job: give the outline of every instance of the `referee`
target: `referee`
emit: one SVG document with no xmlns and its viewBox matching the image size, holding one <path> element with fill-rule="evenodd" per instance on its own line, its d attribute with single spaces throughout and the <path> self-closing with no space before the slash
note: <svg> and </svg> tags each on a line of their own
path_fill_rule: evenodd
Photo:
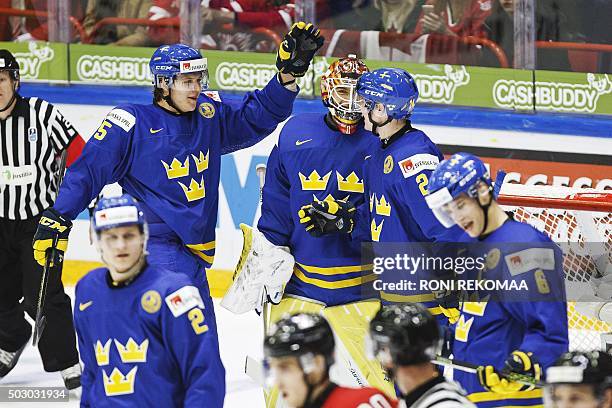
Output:
<svg viewBox="0 0 612 408">
<path fill-rule="evenodd" d="M 58 189 L 55 176 L 62 151 L 67 150 L 67 164 L 79 154 L 84 142 L 74 128 L 53 105 L 37 97 L 23 98 L 17 93 L 20 83 L 18 62 L 8 50 L 0 50 L 0 379 L 8 374 L 16 364 L 31 335 L 31 326 L 24 317 L 24 310 L 35 320 L 37 301 L 43 268 L 34 259 L 31 248 L 34 235 L 42 212 L 52 206 Z M 52 268 L 49 278 L 45 308 L 46 326 L 38 345 L 44 368 L 48 372 L 60 371 L 66 387 L 72 389 L 79 387 L 81 373 L 71 312 L 70 298 L 65 294 L 61 279 L 61 273 Z"/>
</svg>

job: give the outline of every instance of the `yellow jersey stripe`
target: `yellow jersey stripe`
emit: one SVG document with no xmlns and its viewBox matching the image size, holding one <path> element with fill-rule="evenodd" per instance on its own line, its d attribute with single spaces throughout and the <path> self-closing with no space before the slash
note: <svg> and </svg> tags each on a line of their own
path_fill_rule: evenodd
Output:
<svg viewBox="0 0 612 408">
<path fill-rule="evenodd" d="M 205 261 L 210 264 L 212 264 L 214 259 L 214 256 L 210 256 L 196 250 L 194 250 L 190 248 L 190 249 L 192 252 L 193 253 Z"/>
<path fill-rule="evenodd" d="M 320 279 L 313 278 L 306 276 L 300 269 L 296 268 L 294 270 L 294 276 L 304 282 L 312 285 L 326 289 L 338 289 L 362 285 L 369 282 L 376 280 L 379 276 L 375 274 L 371 274 L 349 279 L 345 279 L 337 281 L 327 281 Z"/>
<path fill-rule="evenodd" d="M 492 392 L 481 392 L 473 393 L 468 395 L 468 399 L 472 402 L 479 402 L 494 401 L 512 399 L 522 399 L 541 398 L 543 397 L 543 393 L 541 389 L 536 389 L 528 391 L 519 391 L 505 394 L 501 394 Z"/>
<path fill-rule="evenodd" d="M 188 244 L 186 245 L 189 249 L 197 251 L 203 251 L 215 249 L 216 245 L 216 241 L 214 240 L 209 242 L 201 244 Z"/>
<path fill-rule="evenodd" d="M 373 267 L 373 264 L 361 265 L 348 266 L 326 267 L 318 267 L 307 265 L 300 263 L 295 263 L 305 271 L 309 273 L 314 273 L 322 275 L 331 276 L 341 274 L 358 272 L 365 271 L 371 271 Z"/>
<path fill-rule="evenodd" d="M 416 302 L 421 303 L 434 301 L 435 298 L 433 294 L 406 295 L 401 295 L 393 293 L 388 293 L 381 290 L 381 298 L 386 301 L 402 303 L 409 302 Z"/>
</svg>

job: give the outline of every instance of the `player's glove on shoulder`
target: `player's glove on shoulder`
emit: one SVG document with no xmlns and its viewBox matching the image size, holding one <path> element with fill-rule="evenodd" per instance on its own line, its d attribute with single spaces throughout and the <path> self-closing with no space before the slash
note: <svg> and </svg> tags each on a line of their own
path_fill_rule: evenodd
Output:
<svg viewBox="0 0 612 408">
<path fill-rule="evenodd" d="M 320 30 L 316 29 L 311 23 L 307 23 L 301 22 L 294 23 L 289 32 L 285 35 L 277 53 L 276 66 L 280 72 L 293 75 L 295 77 L 303 77 L 306 73 L 311 62 L 317 50 L 321 48 L 324 42 L 324 38 L 320 34 Z"/>
<path fill-rule="evenodd" d="M 338 200 L 325 200 L 323 201 L 316 201 L 301 208 L 298 213 L 300 222 L 312 236 L 317 237 L 327 234 L 334 233 L 351 233 L 354 226 L 354 221 L 355 207 L 351 202 Z"/>
<path fill-rule="evenodd" d="M 68 237 L 72 226 L 72 222 L 52 207 L 42 213 L 33 241 L 34 258 L 41 266 L 45 266 L 46 258 L 55 242 L 55 259 L 52 259 L 50 266 L 60 265 L 63 261 L 63 257 L 68 245 Z"/>
<path fill-rule="evenodd" d="M 478 372 L 479 381 L 483 387 L 489 391 L 502 394 L 507 394 L 522 391 L 529 391 L 535 388 L 535 383 L 540 381 L 542 374 L 541 366 L 535 360 L 531 352 L 527 352 L 516 350 L 510 356 L 504 363 L 504 367 L 501 371 L 501 375 L 496 372 L 493 366 L 483 366 L 479 367 Z M 524 381 L 533 382 L 534 385 L 526 384 Z"/>
</svg>

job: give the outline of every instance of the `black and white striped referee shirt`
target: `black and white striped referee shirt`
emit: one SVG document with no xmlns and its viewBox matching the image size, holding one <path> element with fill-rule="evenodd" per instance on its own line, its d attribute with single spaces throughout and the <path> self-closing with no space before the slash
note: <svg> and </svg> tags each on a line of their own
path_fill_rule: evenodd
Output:
<svg viewBox="0 0 612 408">
<path fill-rule="evenodd" d="M 398 408 L 476 408 L 476 406 L 465 397 L 465 393 L 457 383 L 445 380 L 443 376 L 438 376 L 421 385 L 407 395 L 399 403 Z"/>
<path fill-rule="evenodd" d="M 22 220 L 34 217 L 52 205 L 56 197 L 58 188 L 55 175 L 59 167 L 59 157 L 63 151 L 78 134 L 75 129 L 52 104 L 36 97 L 28 98 L 17 96 L 16 104 L 10 115 L 4 120 L 0 119 L 0 218 L 15 220 Z"/>
</svg>

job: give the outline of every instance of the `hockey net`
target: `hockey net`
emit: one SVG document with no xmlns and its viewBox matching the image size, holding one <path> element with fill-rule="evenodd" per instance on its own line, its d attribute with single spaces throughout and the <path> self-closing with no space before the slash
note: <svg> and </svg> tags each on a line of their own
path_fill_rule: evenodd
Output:
<svg viewBox="0 0 612 408">
<path fill-rule="evenodd" d="M 610 257 L 612 252 L 612 194 L 599 192 L 592 190 L 580 190 L 563 187 L 541 186 L 530 186 L 514 184 L 505 184 L 498 199 L 505 209 L 513 212 L 515 220 L 528 223 L 546 234 L 561 247 L 564 253 L 564 266 L 566 285 L 568 295 L 568 318 L 570 350 L 586 351 L 604 348 L 603 338 L 612 331 L 612 327 L 601 320 L 583 315 L 576 310 L 576 302 L 571 300 L 580 299 L 582 295 L 586 296 L 593 295 L 592 278 L 599 278 L 606 273 L 612 273 L 612 261 Z"/>
</svg>

